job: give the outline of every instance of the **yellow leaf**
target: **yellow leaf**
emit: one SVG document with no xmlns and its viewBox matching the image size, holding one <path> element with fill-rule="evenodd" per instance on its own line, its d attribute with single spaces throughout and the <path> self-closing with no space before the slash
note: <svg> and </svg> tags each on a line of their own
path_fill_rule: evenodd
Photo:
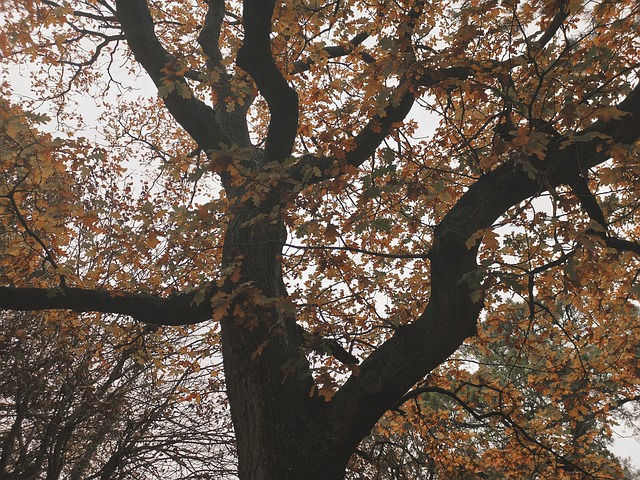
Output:
<svg viewBox="0 0 640 480">
<path fill-rule="evenodd" d="M 483 237 L 485 229 L 477 230 L 474 234 L 469 237 L 465 243 L 465 246 L 470 250 L 475 247 L 478 241 Z"/>
<path fill-rule="evenodd" d="M 627 149 L 625 147 L 617 145 L 612 145 L 609 149 L 608 153 L 611 157 L 614 160 L 620 162 L 624 161 L 627 157 L 629 153 Z"/>
<path fill-rule="evenodd" d="M 325 237 L 328 243 L 332 244 L 336 242 L 338 238 L 339 234 L 339 233 L 336 226 L 330 223 L 326 228 L 324 234 Z"/>
<path fill-rule="evenodd" d="M 500 244 L 499 246 L 498 235 L 492 230 L 487 230 L 484 234 L 482 239 L 483 243 L 486 247 L 491 249 L 495 249 L 499 248 Z"/>
<path fill-rule="evenodd" d="M 629 114 L 629 113 L 619 109 L 613 106 L 606 106 L 597 108 L 592 112 L 591 117 L 607 121 L 618 119 Z"/>
<path fill-rule="evenodd" d="M 230 300 L 227 294 L 222 292 L 219 292 L 211 298 L 211 305 L 213 310 L 212 319 L 215 321 L 219 321 L 227 315 L 230 305 Z"/>
<path fill-rule="evenodd" d="M 327 385 L 323 385 L 322 387 L 318 388 L 318 392 L 319 396 L 323 397 L 325 401 L 325 402 L 329 402 L 333 397 L 335 395 L 335 391 L 334 390 L 331 386 Z"/>
<path fill-rule="evenodd" d="M 238 283 L 241 278 L 242 274 L 242 271 L 241 266 L 238 262 L 234 267 L 233 271 L 230 277 L 230 281 L 233 283 Z"/>
<path fill-rule="evenodd" d="M 214 309 L 213 315 L 212 316 L 212 320 L 217 321 L 221 321 L 227 313 L 229 308 L 229 304 L 223 304 Z"/>
</svg>

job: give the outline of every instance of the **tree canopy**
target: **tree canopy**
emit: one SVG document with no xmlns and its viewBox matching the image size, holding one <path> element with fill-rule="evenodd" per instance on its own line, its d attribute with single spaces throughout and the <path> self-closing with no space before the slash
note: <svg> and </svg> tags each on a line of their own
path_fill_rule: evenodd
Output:
<svg viewBox="0 0 640 480">
<path fill-rule="evenodd" d="M 0 50 L 4 80 L 0 92 L 0 306 L 6 311 L 2 324 L 20 320 L 25 327 L 3 329 L 9 353 L 33 331 L 87 331 L 81 342 L 87 356 L 77 367 L 108 380 L 110 372 L 91 370 L 99 359 L 125 359 L 141 389 L 150 378 L 140 374 L 151 361 L 152 371 L 212 368 L 222 351 L 224 375 L 215 368 L 211 378 L 223 383 L 233 423 L 240 479 L 338 479 L 350 472 L 376 472 L 370 447 L 381 434 L 428 459 L 431 478 L 621 478 L 622 468 L 604 444 L 618 410 L 640 399 L 638 296 L 640 292 L 640 83 L 640 6 L 632 0 L 425 1 L 209 0 L 0 0 Z M 157 356 L 137 355 L 121 347 L 135 338 L 150 338 Z M 190 385 L 181 400 L 199 403 L 208 387 Z M 170 390 L 173 377 L 153 392 L 157 401 Z M 223 410 L 199 409 L 203 417 Z M 2 475 L 11 473 L 3 455 Z M 209 449 L 212 466 L 221 459 Z"/>
</svg>

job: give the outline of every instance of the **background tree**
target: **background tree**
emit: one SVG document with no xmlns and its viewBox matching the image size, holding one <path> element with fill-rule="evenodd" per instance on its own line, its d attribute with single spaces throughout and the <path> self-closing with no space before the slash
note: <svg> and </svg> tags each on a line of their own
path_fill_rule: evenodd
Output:
<svg viewBox="0 0 640 480">
<path fill-rule="evenodd" d="M 640 21 L 636 1 L 426 2 L 187 1 L 183 2 L 135 0 L 1 1 L 3 25 L 0 43 L 5 71 L 30 76 L 29 97 L 19 97 L 14 83 L 3 86 L 2 131 L 2 215 L 5 240 L 0 307 L 10 310 L 68 310 L 126 315 L 150 325 L 194 325 L 220 332 L 227 390 L 235 430 L 240 478 L 341 478 L 352 454 L 384 413 L 485 325 L 481 311 L 501 311 L 514 295 L 527 302 L 531 327 L 539 323 L 553 342 L 550 320 L 554 304 L 580 312 L 580 335 L 606 353 L 592 357 L 601 362 L 620 351 L 617 374 L 628 386 L 629 399 L 637 397 L 639 330 L 630 316 L 638 291 L 638 152 L 640 88 L 637 83 Z M 574 434 L 576 476 L 608 477 L 588 455 L 589 436 Z M 155 84 L 160 100 L 130 92 L 131 80 L 143 74 Z M 577 423 L 584 420 L 583 406 L 569 399 L 581 376 L 558 400 Z M 77 103 L 89 94 L 102 113 L 97 121 L 83 114 Z M 421 112 L 436 116 L 439 127 L 425 137 Z M 534 379 L 511 397 L 520 403 Z M 468 454 L 460 468 L 487 470 L 473 465 Z M 464 441 L 464 435 L 452 430 L 449 441 Z M 592 370 L 605 374 L 604 362 Z"/>
<path fill-rule="evenodd" d="M 189 348 L 189 356 L 167 347 L 167 342 L 182 341 L 174 335 L 145 332 L 141 329 L 123 328 L 126 324 L 105 326 L 96 318 L 79 320 L 76 315 L 62 314 L 48 316 L 17 313 L 3 315 L 0 324 L 0 347 L 3 359 L 0 387 L 0 436 L 2 448 L 0 471 L 2 478 L 92 479 L 169 478 L 228 478 L 236 472 L 233 438 L 224 404 L 216 400 L 221 385 L 214 375 L 219 367 L 212 363 L 209 352 L 203 352 L 196 336 L 180 348 Z M 207 358 L 209 366 L 201 369 L 200 362 Z"/>
</svg>

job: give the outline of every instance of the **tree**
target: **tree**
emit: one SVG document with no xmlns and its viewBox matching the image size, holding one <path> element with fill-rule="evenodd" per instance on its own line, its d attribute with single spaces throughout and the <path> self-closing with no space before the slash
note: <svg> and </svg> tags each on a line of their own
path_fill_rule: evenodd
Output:
<svg viewBox="0 0 640 480">
<path fill-rule="evenodd" d="M 430 3 L 421 1 L 379 2 L 257 1 L 51 0 L 1 1 L 5 21 L 0 39 L 5 71 L 12 74 L 27 59 L 32 80 L 30 98 L 11 96 L 12 85 L 3 86 L 2 185 L 3 230 L 20 241 L 5 242 L 0 307 L 9 310 L 67 310 L 125 315 L 145 324 L 220 326 L 227 392 L 236 436 L 240 479 L 341 478 L 353 452 L 382 416 L 483 326 L 482 310 L 500 310 L 513 295 L 527 301 L 530 319 L 553 317 L 552 299 L 584 314 L 581 334 L 610 355 L 620 350 L 619 373 L 631 399 L 638 397 L 637 351 L 640 335 L 636 324 L 623 321 L 638 294 L 638 137 L 640 133 L 639 20 L 636 2 L 551 0 Z M 92 96 L 103 112 L 91 139 L 77 95 Z M 160 100 L 129 94 L 130 79 L 144 73 L 156 86 Z M 440 121 L 433 135 L 423 136 L 421 111 Z M 579 475 L 601 475 L 585 463 Z"/>
<path fill-rule="evenodd" d="M 227 478 L 235 472 L 233 437 L 227 424 L 228 416 L 217 399 L 220 381 L 212 374 L 218 367 L 198 345 L 197 336 L 191 339 L 190 355 L 179 354 L 180 348 L 167 353 L 166 341 L 176 341 L 175 335 L 103 325 L 94 319 L 80 323 L 76 317 L 67 313 L 47 316 L 17 313 L 4 315 L 0 321 L 0 345 L 4 358 L 0 386 L 0 437 L 1 441 L 0 474 L 5 479 L 34 478 L 104 479 L 157 478 Z M 201 369 L 198 355 L 209 359 L 207 367 Z"/>
</svg>

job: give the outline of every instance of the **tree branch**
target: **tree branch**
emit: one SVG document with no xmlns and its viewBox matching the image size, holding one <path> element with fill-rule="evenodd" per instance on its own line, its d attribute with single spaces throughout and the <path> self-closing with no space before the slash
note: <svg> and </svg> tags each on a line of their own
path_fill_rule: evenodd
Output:
<svg viewBox="0 0 640 480">
<path fill-rule="evenodd" d="M 414 87 L 410 82 L 406 81 L 400 84 L 390 96 L 389 104 L 382 115 L 377 115 L 373 117 L 355 138 L 356 146 L 353 150 L 346 152 L 343 159 L 332 157 L 317 157 L 313 155 L 305 155 L 289 169 L 289 177 L 304 185 L 308 185 L 320 183 L 336 176 L 335 170 L 344 165 L 358 167 L 372 155 L 390 132 L 394 125 L 403 121 L 410 111 L 416 98 Z M 432 87 L 450 79 L 465 80 L 472 74 L 472 68 L 468 65 L 438 69 L 427 69 L 417 81 L 417 85 L 425 87 Z"/>
<path fill-rule="evenodd" d="M 22 226 L 26 234 L 37 242 L 43 250 L 44 254 L 44 259 L 57 271 L 59 271 L 59 266 L 53 254 L 49 248 L 40 237 L 37 233 L 32 230 L 24 216 L 23 216 L 12 192 L 3 198 L 9 199 L 11 209 Z M 60 279 L 60 284 L 65 285 L 65 278 L 63 274 L 58 274 Z"/>
<path fill-rule="evenodd" d="M 329 46 L 322 49 L 327 55 L 327 58 L 331 59 L 341 57 L 349 54 L 353 52 L 354 48 L 358 46 L 370 36 L 369 33 L 361 32 L 351 39 L 347 45 Z M 295 62 L 291 73 L 296 74 L 302 73 L 308 71 L 316 62 L 310 58 L 306 58 Z M 362 60 L 370 64 L 375 63 L 375 59 L 367 53 L 362 52 L 358 54 Z"/>
<path fill-rule="evenodd" d="M 145 323 L 159 325 L 188 325 L 211 320 L 212 310 L 209 299 L 215 292 L 211 286 L 204 295 L 196 291 L 162 298 L 147 294 L 139 294 L 115 291 L 63 287 L 53 288 L 34 288 L 0 287 L 0 309 L 15 310 L 31 310 L 62 309 L 80 312 L 97 312 L 128 315 L 134 319 Z M 197 298 L 202 297 L 197 304 Z"/>
<path fill-rule="evenodd" d="M 222 67 L 222 54 L 219 48 L 220 31 L 224 19 L 225 11 L 225 4 L 224 0 L 212 0 L 208 2 L 208 8 L 203 26 L 197 39 L 203 51 L 208 58 L 207 66 L 211 69 Z"/>
<path fill-rule="evenodd" d="M 270 37 L 275 0 L 243 0 L 243 10 L 244 41 L 237 55 L 237 65 L 249 74 L 255 82 L 259 91 L 264 97 L 269 107 L 270 119 L 265 146 L 265 162 L 276 161 L 280 162 L 289 157 L 292 153 L 298 125 L 298 95 L 287 83 L 277 66 L 272 54 Z"/>
<path fill-rule="evenodd" d="M 117 20 L 115 16 L 111 15 L 105 16 L 98 14 L 91 13 L 86 11 L 74 10 L 73 15 L 77 17 L 82 17 L 98 21 L 107 23 L 114 22 Z M 41 0 L 43 4 L 47 5 L 53 8 L 62 7 L 60 3 L 50 0 Z"/>
<path fill-rule="evenodd" d="M 246 118 L 247 111 L 253 100 L 253 95 L 243 99 L 236 108 L 228 109 L 226 103 L 229 98 L 233 98 L 231 86 L 232 78 L 222 63 L 222 54 L 219 47 L 220 33 L 225 14 L 225 0 L 212 0 L 208 2 L 208 7 L 203 26 L 197 38 L 198 42 L 207 58 L 207 71 L 220 77 L 215 88 L 216 97 L 215 114 L 221 127 L 232 142 L 242 147 L 247 147 L 251 145 Z"/>
<path fill-rule="evenodd" d="M 586 233 L 597 236 L 604 240 L 605 246 L 621 251 L 627 251 L 632 252 L 640 256 L 640 242 L 622 239 L 608 235 L 604 232 L 596 231 L 592 229 L 588 229 Z"/>
<path fill-rule="evenodd" d="M 406 82 L 396 88 L 390 97 L 389 104 L 383 114 L 374 116 L 355 138 L 356 145 L 354 149 L 346 153 L 343 159 L 332 157 L 317 157 L 313 155 L 305 155 L 289 169 L 288 174 L 289 178 L 304 185 L 317 184 L 340 174 L 335 172 L 344 166 L 358 167 L 374 154 L 377 149 L 390 132 L 394 125 L 400 123 L 405 119 L 412 107 L 416 97 L 411 86 Z M 312 172 L 319 172 L 319 174 L 311 173 Z"/>
<path fill-rule="evenodd" d="M 614 237 L 608 234 L 608 223 L 602 210 L 595 196 L 588 186 L 588 180 L 581 174 L 571 187 L 573 193 L 579 200 L 583 210 L 586 212 L 590 219 L 598 224 L 601 230 L 592 229 L 588 229 L 586 233 L 600 237 L 604 242 L 606 246 L 621 251 L 630 251 L 640 256 L 640 242 L 626 240 Z"/>
<path fill-rule="evenodd" d="M 553 185 L 567 184 L 583 171 L 607 160 L 608 156 L 599 152 L 607 143 L 599 136 L 594 136 L 590 142 L 574 142 L 569 148 L 562 148 L 562 137 L 553 139 L 549 143 L 544 164 L 549 167 L 540 173 L 545 179 L 533 178 L 515 161 L 501 165 L 472 184 L 435 229 L 433 242 L 429 257 L 431 261 L 431 285 L 430 300 L 423 314 L 412 323 L 398 328 L 392 337 L 376 349 L 361 365 L 359 375 L 351 377 L 338 391 L 330 403 L 331 415 L 335 420 L 336 435 L 344 448 L 354 448 L 382 414 L 416 383 L 457 349 L 467 337 L 475 334 L 477 318 L 483 306 L 470 285 L 464 281 L 465 275 L 478 269 L 476 261 L 477 247 L 469 249 L 465 244 L 466 240 L 477 231 L 489 227 L 508 209 L 526 199 L 535 196 Z M 617 143 L 634 143 L 640 136 L 640 86 L 636 86 L 618 108 L 628 113 L 623 120 L 599 121 L 583 131 L 583 135 L 593 132 L 604 133 Z"/>
<path fill-rule="evenodd" d="M 500 410 L 496 410 L 487 412 L 480 412 L 453 392 L 436 386 L 417 387 L 403 396 L 396 406 L 398 408 L 407 401 L 417 396 L 427 393 L 435 393 L 447 396 L 452 399 L 458 404 L 477 421 L 482 421 L 491 418 L 498 418 L 505 427 L 513 429 L 517 438 L 521 436 L 527 441 L 537 446 L 551 454 L 554 458 L 565 466 L 570 467 L 587 475 L 591 476 L 590 472 L 576 464 L 563 455 L 558 453 L 551 448 L 535 438 L 527 432 L 526 428 L 522 426 L 512 419 L 510 415 Z"/>
<path fill-rule="evenodd" d="M 339 344 L 336 340 L 309 333 L 301 325 L 297 325 L 297 328 L 303 339 L 305 347 L 318 353 L 327 353 L 331 355 L 344 365 L 356 365 L 360 362 L 356 357 Z"/>
<path fill-rule="evenodd" d="M 428 252 L 421 254 L 397 253 L 377 252 L 359 248 L 346 246 L 311 246 L 303 245 L 285 244 L 282 246 L 304 250 L 333 250 L 346 251 L 383 258 L 400 259 L 424 259 L 429 258 Z"/>
<path fill-rule="evenodd" d="M 565 253 L 555 260 L 548 263 L 535 268 L 528 272 L 529 278 L 531 278 L 536 275 L 545 271 L 549 270 L 566 262 L 572 257 L 574 256 L 577 250 L 573 249 Z"/>
<path fill-rule="evenodd" d="M 569 15 L 568 5 L 564 2 L 559 2 L 560 9 L 555 15 L 547 28 L 542 34 L 540 38 L 534 42 L 535 46 L 539 49 L 544 48 L 547 44 L 555 35 L 566 19 Z"/>
<path fill-rule="evenodd" d="M 222 143 L 230 146 L 231 142 L 217 121 L 214 110 L 201 101 L 195 98 L 184 78 L 171 70 L 179 70 L 177 58 L 169 53 L 160 42 L 155 33 L 153 21 L 146 0 L 116 0 L 117 15 L 129 46 L 137 61 L 141 64 L 157 87 L 160 88 L 171 82 L 180 86 L 181 95 L 176 87 L 166 95 L 163 100 L 171 114 L 198 144 L 205 151 L 219 148 Z"/>
<path fill-rule="evenodd" d="M 304 185 L 318 183 L 339 175 L 340 167 L 345 166 L 358 167 L 374 154 L 378 147 L 391 131 L 394 125 L 403 122 L 410 111 L 417 97 L 416 87 L 420 84 L 411 74 L 407 76 L 403 75 L 399 80 L 399 84 L 388 98 L 388 104 L 383 114 L 375 115 L 355 137 L 355 148 L 345 153 L 344 160 L 331 157 L 317 157 L 310 155 L 302 157 L 288 172 L 292 179 Z M 408 21 L 399 35 L 399 42 L 406 57 L 406 61 L 410 64 L 415 62 L 415 56 L 411 36 L 418 18 L 422 15 L 424 7 L 424 0 L 417 0 L 407 13 Z"/>
<path fill-rule="evenodd" d="M 574 184 L 570 186 L 571 190 L 578 199 L 583 209 L 588 215 L 590 219 L 594 221 L 605 231 L 608 229 L 608 223 L 605 218 L 605 216 L 596 198 L 589 188 L 587 178 L 583 175 L 579 175 Z"/>
</svg>

